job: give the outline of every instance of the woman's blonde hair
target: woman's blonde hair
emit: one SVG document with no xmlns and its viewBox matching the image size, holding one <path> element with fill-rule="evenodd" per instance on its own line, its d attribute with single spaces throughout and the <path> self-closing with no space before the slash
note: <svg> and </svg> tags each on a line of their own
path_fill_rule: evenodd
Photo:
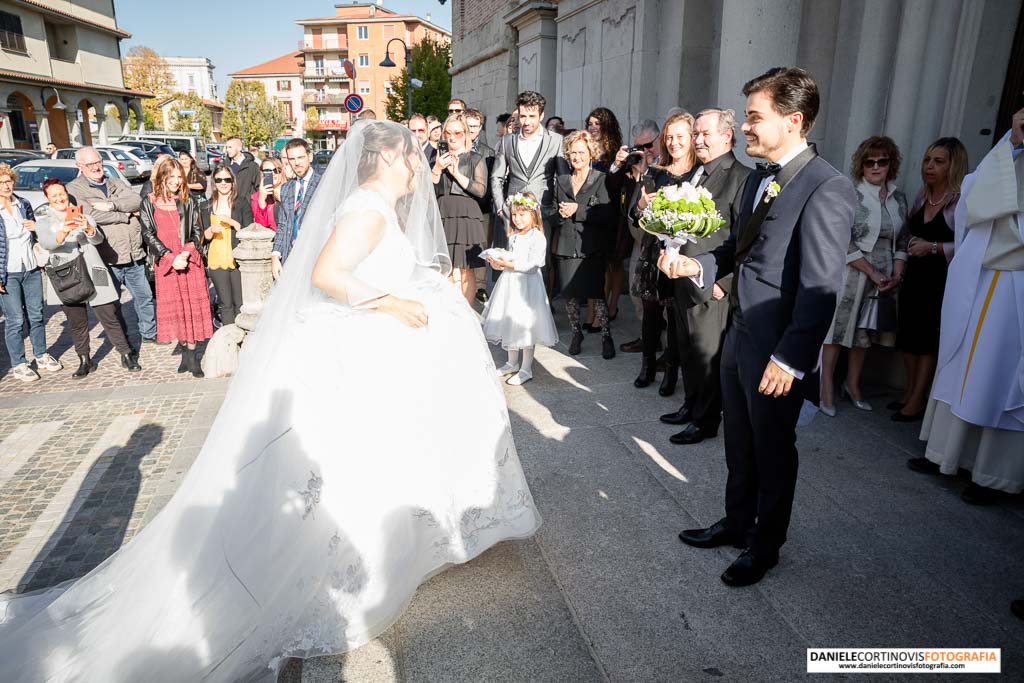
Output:
<svg viewBox="0 0 1024 683">
<path fill-rule="evenodd" d="M 968 154 L 966 148 L 957 137 L 942 137 L 931 144 L 926 151 L 926 155 L 936 148 L 946 149 L 950 162 L 947 181 L 951 190 L 957 193 L 961 191 L 961 184 L 968 171 Z"/>
<path fill-rule="evenodd" d="M 667 139 L 669 128 L 673 125 L 681 121 L 686 123 L 691 133 L 691 144 L 689 150 L 689 163 L 692 168 L 696 163 L 696 158 L 695 147 L 692 142 L 692 133 L 696 119 L 687 111 L 683 110 L 675 113 L 669 116 L 662 128 L 660 138 L 661 149 L 663 158 L 660 161 L 658 168 L 664 168 L 670 165 L 673 160 L 668 152 Z"/>
<path fill-rule="evenodd" d="M 542 233 L 544 232 L 542 215 L 539 202 L 536 197 L 532 192 L 525 192 L 515 194 L 509 197 L 508 201 L 509 207 L 509 220 L 507 234 L 510 235 L 514 233 L 516 229 L 511 219 L 512 214 L 516 212 L 526 212 L 532 215 L 534 219 L 534 227 Z M 519 201 L 515 201 L 519 198 L 525 200 L 529 200 L 530 203 Z"/>
<path fill-rule="evenodd" d="M 570 133 L 565 137 L 563 145 L 563 156 L 568 159 L 571 146 L 579 141 L 585 142 L 590 153 L 592 161 L 600 158 L 602 153 L 601 146 L 587 130 L 579 129 Z"/>
<path fill-rule="evenodd" d="M 170 156 L 163 156 L 157 160 L 152 172 L 152 186 L 153 194 L 158 198 L 172 198 L 177 199 L 184 203 L 188 201 L 189 191 L 184 170 L 177 158 Z M 176 169 L 181 174 L 182 182 L 176 195 L 171 195 L 167 187 L 167 181 Z"/>
<path fill-rule="evenodd" d="M 9 176 L 15 185 L 18 181 L 18 174 L 13 167 L 6 163 L 0 163 L 0 177 Z"/>
</svg>

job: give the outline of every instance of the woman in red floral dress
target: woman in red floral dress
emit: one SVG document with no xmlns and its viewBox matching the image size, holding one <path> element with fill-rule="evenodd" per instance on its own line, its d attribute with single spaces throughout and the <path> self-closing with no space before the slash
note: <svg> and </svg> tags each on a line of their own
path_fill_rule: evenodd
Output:
<svg viewBox="0 0 1024 683">
<path fill-rule="evenodd" d="M 196 377 L 204 377 L 196 353 L 196 343 L 211 337 L 213 332 L 212 317 L 204 265 L 199 249 L 202 237 L 199 207 L 189 195 L 182 166 L 175 158 L 167 156 L 157 161 L 152 174 L 153 192 L 144 198 L 140 209 L 143 237 L 154 262 L 156 292 L 157 336 L 158 341 L 179 341 L 183 347 L 182 362 L 177 372 L 189 371 Z"/>
</svg>

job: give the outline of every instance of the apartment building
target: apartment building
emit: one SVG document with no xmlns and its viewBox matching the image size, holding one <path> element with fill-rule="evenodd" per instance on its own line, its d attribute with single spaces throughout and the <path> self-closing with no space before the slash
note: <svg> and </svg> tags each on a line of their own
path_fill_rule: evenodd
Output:
<svg viewBox="0 0 1024 683">
<path fill-rule="evenodd" d="M 206 100 L 217 101 L 217 91 L 214 73 L 215 67 L 210 59 L 205 57 L 163 57 L 175 81 L 174 92 L 193 93 Z"/>
<path fill-rule="evenodd" d="M 283 133 L 287 136 L 303 136 L 305 120 L 303 102 L 303 94 L 302 75 L 304 71 L 304 57 L 301 51 L 293 51 L 270 60 L 229 74 L 232 79 L 263 82 L 267 97 L 278 106 L 288 123 L 288 129 Z"/>
<path fill-rule="evenodd" d="M 144 130 L 141 99 L 151 94 L 125 88 L 122 69 L 120 41 L 132 36 L 117 26 L 113 0 L 2 0 L 0 4 L 0 147 L 41 148 L 51 141 L 59 147 L 94 144 L 106 144 L 107 138 L 129 133 L 129 111 L 134 112 L 140 133 Z"/>
<path fill-rule="evenodd" d="M 404 47 L 396 40 L 389 49 L 396 67 L 379 67 L 384 57 L 386 45 L 393 39 L 400 39 L 410 47 L 427 38 L 439 41 L 450 41 L 452 34 L 430 21 L 413 15 L 399 14 L 378 4 L 353 2 L 349 4 L 336 4 L 334 16 L 296 20 L 303 29 L 303 40 L 298 44 L 304 58 L 302 106 L 307 109 L 315 106 L 318 116 L 317 130 L 327 133 L 326 147 L 333 148 L 343 138 L 352 118 L 343 107 L 345 96 L 355 92 L 362 97 L 366 107 L 374 110 L 380 119 L 386 118 L 385 105 L 392 81 L 397 80 L 405 65 Z M 343 66 L 345 60 L 349 60 L 354 68 L 355 78 L 350 78 Z"/>
</svg>

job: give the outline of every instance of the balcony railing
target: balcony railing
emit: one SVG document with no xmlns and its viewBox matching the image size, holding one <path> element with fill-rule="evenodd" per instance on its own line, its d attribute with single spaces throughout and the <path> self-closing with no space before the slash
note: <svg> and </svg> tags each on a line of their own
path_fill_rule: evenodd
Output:
<svg viewBox="0 0 1024 683">
<path fill-rule="evenodd" d="M 347 95 L 325 95 L 313 93 L 308 93 L 303 95 L 303 105 L 343 105 Z"/>
<path fill-rule="evenodd" d="M 324 67 L 318 68 L 307 68 L 303 75 L 303 79 L 309 81 L 318 81 L 341 82 L 349 79 L 343 70 L 339 68 L 328 68 Z"/>
<path fill-rule="evenodd" d="M 336 37 L 328 37 L 324 36 L 320 41 L 316 41 L 311 38 L 308 38 L 298 41 L 298 51 L 313 51 L 317 50 L 332 51 L 348 51 L 347 40 L 340 41 Z"/>
</svg>

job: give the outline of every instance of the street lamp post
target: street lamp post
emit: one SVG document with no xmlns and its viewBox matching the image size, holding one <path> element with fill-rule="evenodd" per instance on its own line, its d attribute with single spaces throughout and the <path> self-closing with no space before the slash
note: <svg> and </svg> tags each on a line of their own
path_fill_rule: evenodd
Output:
<svg viewBox="0 0 1024 683">
<path fill-rule="evenodd" d="M 397 41 L 401 43 L 405 51 L 405 65 L 407 72 L 407 118 L 411 118 L 413 112 L 412 103 L 412 96 L 413 88 L 411 72 L 411 52 L 409 47 L 401 38 L 393 38 L 386 44 L 385 57 L 380 63 L 380 67 L 395 67 L 396 65 L 390 56 L 389 47 L 391 43 Z"/>
</svg>

